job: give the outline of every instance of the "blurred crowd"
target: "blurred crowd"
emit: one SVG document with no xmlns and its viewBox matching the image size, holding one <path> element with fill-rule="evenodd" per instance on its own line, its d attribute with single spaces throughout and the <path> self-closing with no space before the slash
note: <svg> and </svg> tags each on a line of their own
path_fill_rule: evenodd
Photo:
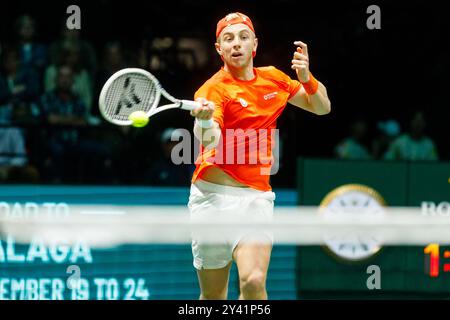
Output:
<svg viewBox="0 0 450 320">
<path fill-rule="evenodd" d="M 377 122 L 377 135 L 371 140 L 368 139 L 369 126 L 367 121 L 363 118 L 357 119 L 350 125 L 348 136 L 338 143 L 334 151 L 336 157 L 340 159 L 359 160 L 368 160 L 372 159 L 379 160 L 429 161 L 435 161 L 439 159 L 437 148 L 432 138 L 426 135 L 426 126 L 427 124 L 424 111 L 420 110 L 411 111 L 411 115 L 404 131 L 402 132 L 399 122 L 393 119 Z"/>
<path fill-rule="evenodd" d="M 177 129 L 170 128 L 178 123 L 171 123 L 167 118 L 176 118 L 189 130 L 193 125 L 187 113 L 173 113 L 159 117 L 158 124 L 141 129 L 108 125 L 98 115 L 97 98 L 103 84 L 110 75 L 125 67 L 136 67 L 149 70 L 157 76 L 167 90 L 177 96 L 189 98 L 193 96 L 195 89 L 212 74 L 208 71 L 220 68 L 220 60 L 214 56 L 213 46 L 201 37 L 146 37 L 139 44 L 137 50 L 124 50 L 124 43 L 119 41 L 109 41 L 100 49 L 84 38 L 80 30 L 70 30 L 61 22 L 59 38 L 48 43 L 39 43 L 35 19 L 29 15 L 20 15 L 11 27 L 14 41 L 0 41 L 0 181 L 24 183 L 82 183 L 174 185 L 188 185 L 193 165 L 174 165 L 169 158 L 174 144 L 170 137 Z M 436 145 L 426 133 L 427 119 L 423 109 L 408 113 L 408 121 L 403 123 L 398 119 L 387 119 L 373 124 L 372 119 L 357 118 L 349 125 L 347 137 L 336 137 L 334 150 L 329 150 L 329 155 L 341 159 L 431 161 L 439 159 Z M 286 158 L 300 156 L 281 149 L 281 164 L 291 162 Z M 368 135 L 369 127 L 374 125 L 376 134 Z M 175 70 L 177 82 L 172 81 Z M 186 86 L 187 82 L 195 85 Z"/>
<path fill-rule="evenodd" d="M 97 105 L 97 98 L 104 83 L 115 72 L 126 67 L 136 67 L 151 70 L 162 82 L 173 69 L 177 70 L 177 83 L 164 85 L 169 90 L 182 91 L 183 76 L 186 72 L 199 69 L 207 63 L 208 56 L 202 42 L 196 39 L 163 37 L 143 40 L 137 52 L 125 51 L 120 41 L 112 41 L 105 44 L 102 52 L 97 52 L 92 44 L 81 36 L 80 30 L 67 28 L 64 21 L 61 25 L 60 38 L 49 44 L 36 42 L 36 22 L 31 15 L 22 15 L 16 19 L 13 28 L 15 34 L 13 43 L 1 43 L 0 94 L 0 159 L 1 173 L 0 180 L 5 182 L 76 183 L 94 182 L 99 183 L 148 183 L 158 185 L 185 184 L 189 182 L 190 169 L 178 170 L 174 168 L 170 171 L 166 162 L 170 160 L 167 156 L 168 132 L 163 132 L 163 127 L 150 130 L 108 126 L 100 117 Z M 155 175 L 159 169 L 171 173 Z M 178 172 L 182 173 L 178 179 L 172 176 Z M 190 97 L 193 92 L 185 92 Z"/>
</svg>

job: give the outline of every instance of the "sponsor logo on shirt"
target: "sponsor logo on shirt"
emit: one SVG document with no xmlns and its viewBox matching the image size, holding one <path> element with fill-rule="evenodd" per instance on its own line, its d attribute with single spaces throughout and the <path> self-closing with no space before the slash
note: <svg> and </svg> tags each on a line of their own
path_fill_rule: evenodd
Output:
<svg viewBox="0 0 450 320">
<path fill-rule="evenodd" d="M 275 98 L 278 93 L 279 92 L 274 92 L 267 94 L 263 96 L 264 100 L 269 100 Z"/>
</svg>

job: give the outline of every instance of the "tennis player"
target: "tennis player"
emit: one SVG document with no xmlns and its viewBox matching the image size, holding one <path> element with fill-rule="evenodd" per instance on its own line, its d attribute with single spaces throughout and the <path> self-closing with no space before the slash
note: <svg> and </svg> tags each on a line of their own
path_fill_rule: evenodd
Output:
<svg viewBox="0 0 450 320">
<path fill-rule="evenodd" d="M 309 69 L 308 45 L 300 41 L 293 42 L 296 47 L 291 64 L 296 73 L 296 79 L 292 79 L 286 74 L 272 66 L 255 68 L 252 63 L 259 45 L 252 22 L 248 16 L 238 12 L 229 14 L 217 23 L 215 48 L 224 63 L 223 67 L 200 87 L 195 94 L 195 99 L 203 104 L 190 112 L 195 117 L 194 134 L 201 142 L 201 150 L 192 179 L 189 202 L 188 206 L 192 217 L 205 217 L 209 220 L 224 214 L 238 220 L 245 215 L 259 217 L 263 220 L 272 218 L 275 195 L 272 191 L 269 181 L 272 162 L 268 162 L 266 158 L 249 146 L 256 139 L 235 139 L 239 135 L 228 134 L 234 132 L 257 131 L 256 141 L 263 139 L 271 147 L 274 141 L 273 135 L 263 133 L 276 128 L 276 121 L 288 103 L 318 115 L 324 115 L 330 112 L 330 103 L 325 86 L 313 77 Z M 272 239 L 269 233 L 265 241 L 252 241 L 254 234 L 239 234 L 231 237 L 224 235 L 222 243 L 203 243 L 201 238 L 194 235 L 192 241 L 193 263 L 197 271 L 201 291 L 200 299 L 227 299 L 229 274 L 232 261 L 236 263 L 239 275 L 240 299 L 267 299 L 266 280 L 272 247 Z M 236 161 L 243 149 L 245 153 L 242 158 L 248 161 Z M 256 155 L 258 162 L 250 161 Z M 273 159 L 271 152 L 269 147 L 268 156 Z M 229 158 L 224 154 L 234 152 Z M 241 147 L 243 142 L 246 148 Z"/>
</svg>

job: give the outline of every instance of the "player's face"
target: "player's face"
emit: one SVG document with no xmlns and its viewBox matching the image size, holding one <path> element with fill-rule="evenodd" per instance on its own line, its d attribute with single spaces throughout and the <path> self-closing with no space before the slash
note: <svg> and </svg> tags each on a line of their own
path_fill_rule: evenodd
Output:
<svg viewBox="0 0 450 320">
<path fill-rule="evenodd" d="M 218 43 L 216 43 L 216 51 L 220 54 L 227 65 L 237 68 L 243 68 L 249 65 L 249 64 L 252 59 L 252 52 L 257 50 L 257 40 L 254 34 L 248 26 L 244 24 L 235 24 L 224 28 L 219 36 Z"/>
</svg>

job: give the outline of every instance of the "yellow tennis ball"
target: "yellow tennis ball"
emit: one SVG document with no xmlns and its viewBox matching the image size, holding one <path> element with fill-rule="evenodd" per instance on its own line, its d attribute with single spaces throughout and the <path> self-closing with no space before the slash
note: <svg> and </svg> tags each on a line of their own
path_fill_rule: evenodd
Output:
<svg viewBox="0 0 450 320">
<path fill-rule="evenodd" d="M 144 127 L 149 122 L 149 118 L 147 114 L 143 111 L 135 111 L 129 115 L 129 120 L 132 121 L 132 125 L 135 127 Z"/>
</svg>

